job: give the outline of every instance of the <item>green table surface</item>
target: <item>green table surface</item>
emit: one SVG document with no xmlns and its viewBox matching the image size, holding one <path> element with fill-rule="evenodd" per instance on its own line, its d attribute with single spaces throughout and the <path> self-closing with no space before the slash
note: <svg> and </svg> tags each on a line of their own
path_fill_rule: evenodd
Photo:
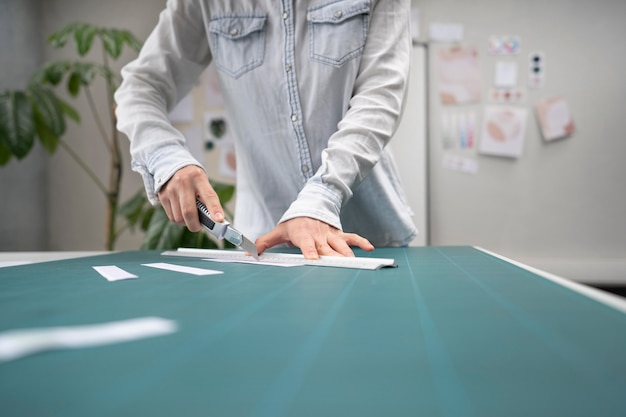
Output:
<svg viewBox="0 0 626 417">
<path fill-rule="evenodd" d="M 14 416 L 384 416 L 626 416 L 626 314 L 498 258 L 471 247 L 385 248 L 357 255 L 396 258 L 398 268 L 373 271 L 304 266 L 290 268 L 211 262 L 198 258 L 166 257 L 155 251 L 137 251 L 11 267 L 0 269 L 0 331 L 21 328 L 94 324 L 154 315 L 177 321 L 177 333 L 135 341 L 82 349 L 49 351 L 0 364 L 0 416 Z M 151 262 L 165 262 L 225 271 L 221 275 L 195 276 L 141 266 Z M 115 265 L 138 275 L 139 279 L 108 282 L 91 267 L 97 265 Z"/>
</svg>

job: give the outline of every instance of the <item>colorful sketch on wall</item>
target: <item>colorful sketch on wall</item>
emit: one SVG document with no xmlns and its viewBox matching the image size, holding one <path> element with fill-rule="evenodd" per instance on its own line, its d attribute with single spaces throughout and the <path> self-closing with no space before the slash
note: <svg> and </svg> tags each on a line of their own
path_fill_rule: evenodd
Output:
<svg viewBox="0 0 626 417">
<path fill-rule="evenodd" d="M 535 104 L 535 110 L 544 140 L 549 141 L 570 136 L 575 132 L 575 125 L 566 100 L 560 96 L 555 96 L 541 101 Z"/>
<path fill-rule="evenodd" d="M 527 122 L 528 109 L 504 106 L 489 106 L 485 108 L 483 120 L 482 136 L 479 149 L 480 153 L 498 156 L 513 157 L 519 157 L 522 153 Z"/>
<path fill-rule="evenodd" d="M 448 105 L 475 103 L 481 101 L 482 84 L 478 57 L 478 53 L 475 47 L 453 47 L 439 50 L 438 55 L 438 68 L 439 90 L 441 104 Z"/>
<path fill-rule="evenodd" d="M 489 37 L 488 44 L 488 50 L 490 54 L 507 55 L 520 53 L 519 52 L 521 45 L 521 40 L 520 36 L 514 35 L 494 35 Z"/>
</svg>

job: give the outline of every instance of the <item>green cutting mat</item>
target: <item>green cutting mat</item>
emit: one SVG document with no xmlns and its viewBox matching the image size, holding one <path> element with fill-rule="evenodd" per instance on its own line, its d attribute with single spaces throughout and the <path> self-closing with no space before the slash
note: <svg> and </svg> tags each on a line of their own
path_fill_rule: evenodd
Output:
<svg viewBox="0 0 626 417">
<path fill-rule="evenodd" d="M 522 269 L 470 247 L 431 247 L 419 248 L 378 249 L 370 256 L 396 258 L 399 268 L 370 271 L 302 266 L 290 268 L 209 262 L 196 258 L 163 257 L 157 252 L 128 252 L 0 269 L 0 331 L 19 328 L 92 324 L 154 315 L 177 321 L 179 332 L 169 335 L 95 348 L 51 351 L 0 364 L 0 416 L 300 416 L 480 416 L 626 416 L 626 315 Z M 140 266 L 153 261 L 222 270 L 224 275 L 195 276 Z M 140 277 L 134 280 L 108 282 L 91 268 L 97 265 L 116 265 Z"/>
</svg>

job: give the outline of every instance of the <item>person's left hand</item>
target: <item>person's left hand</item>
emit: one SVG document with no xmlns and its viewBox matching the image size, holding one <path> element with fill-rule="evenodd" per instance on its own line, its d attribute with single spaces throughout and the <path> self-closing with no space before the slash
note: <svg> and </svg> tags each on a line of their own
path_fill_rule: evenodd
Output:
<svg viewBox="0 0 626 417">
<path fill-rule="evenodd" d="M 374 247 L 368 240 L 358 234 L 346 233 L 324 222 L 309 217 L 297 217 L 281 223 L 272 231 L 258 238 L 255 243 L 260 255 L 267 249 L 282 243 L 290 244 L 299 248 L 306 259 L 315 260 L 322 256 L 342 256 L 355 257 L 350 246 L 357 246 L 366 251 L 373 251 Z"/>
</svg>

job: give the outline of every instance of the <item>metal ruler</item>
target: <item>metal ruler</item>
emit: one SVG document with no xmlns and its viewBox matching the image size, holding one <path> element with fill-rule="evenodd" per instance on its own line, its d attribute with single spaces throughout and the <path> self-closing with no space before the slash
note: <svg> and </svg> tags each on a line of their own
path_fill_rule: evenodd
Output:
<svg viewBox="0 0 626 417">
<path fill-rule="evenodd" d="M 188 248 L 180 248 L 175 251 L 165 251 L 161 255 L 173 256 L 194 257 L 239 261 L 258 264 L 269 263 L 275 263 L 298 264 L 302 265 L 345 268 L 373 270 L 389 267 L 398 267 L 394 259 L 388 258 L 350 257 L 321 256 L 319 260 L 306 260 L 302 254 L 291 254 L 266 252 L 259 256 L 258 261 L 241 251 L 237 250 L 220 250 Z"/>
</svg>

